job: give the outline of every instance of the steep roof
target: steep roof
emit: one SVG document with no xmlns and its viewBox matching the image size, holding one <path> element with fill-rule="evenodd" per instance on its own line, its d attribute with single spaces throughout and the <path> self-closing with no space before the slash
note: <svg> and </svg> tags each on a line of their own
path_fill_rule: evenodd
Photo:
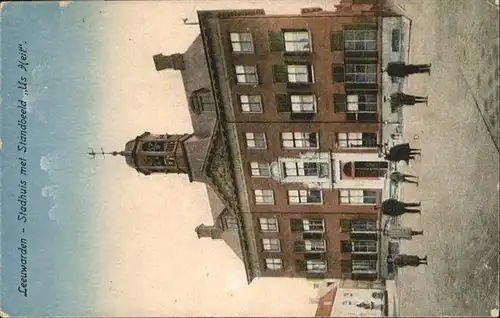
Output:
<svg viewBox="0 0 500 318">
<path fill-rule="evenodd" d="M 184 143 L 191 171 L 192 180 L 207 183 L 207 193 L 213 221 L 215 226 L 223 228 L 222 217 L 229 215 L 235 215 L 234 210 L 237 206 L 236 190 L 234 186 L 234 180 L 226 143 L 216 112 L 199 112 L 191 107 L 193 94 L 202 89 L 212 90 L 212 86 L 201 34 L 192 43 L 183 55 L 185 68 L 181 72 L 187 100 L 190 104 L 189 111 L 194 132 L 194 136 L 189 139 Z M 243 260 L 243 251 L 238 230 L 226 230 L 222 234 L 222 239 L 236 254 L 239 258 Z"/>
</svg>

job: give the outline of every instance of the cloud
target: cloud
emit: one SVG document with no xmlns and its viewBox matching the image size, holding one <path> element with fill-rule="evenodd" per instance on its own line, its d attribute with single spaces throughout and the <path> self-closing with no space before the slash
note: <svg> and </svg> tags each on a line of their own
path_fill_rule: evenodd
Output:
<svg viewBox="0 0 500 318">
<path fill-rule="evenodd" d="M 0 138 L 0 152 L 2 150 L 3 144 L 2 140 Z"/>
<path fill-rule="evenodd" d="M 59 158 L 57 154 L 51 155 L 53 154 L 47 154 L 49 155 L 42 156 L 40 160 L 40 169 L 47 172 L 48 173 L 50 177 L 51 176 L 53 171 L 58 168 L 58 162 Z"/>
<path fill-rule="evenodd" d="M 47 186 L 43 188 L 42 187 L 41 193 L 43 197 L 52 199 L 54 203 L 50 210 L 48 212 L 49 219 L 53 221 L 58 221 L 57 216 L 55 212 L 57 208 L 57 204 L 55 204 L 58 192 L 58 185 L 50 185 L 52 186 Z"/>
</svg>

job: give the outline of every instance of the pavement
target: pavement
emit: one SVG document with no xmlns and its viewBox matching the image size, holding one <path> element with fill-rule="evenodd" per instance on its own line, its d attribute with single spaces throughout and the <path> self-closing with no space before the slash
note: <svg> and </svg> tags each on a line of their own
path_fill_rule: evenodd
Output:
<svg viewBox="0 0 500 318">
<path fill-rule="evenodd" d="M 401 225 L 424 230 L 424 236 L 401 242 L 400 253 L 428 255 L 429 265 L 416 268 L 400 268 L 398 272 L 393 293 L 395 316 L 489 316 L 493 308 L 498 308 L 499 263 L 498 259 L 499 243 L 499 163 L 500 119 L 498 46 L 499 40 L 498 9 L 486 0 L 396 0 L 398 4 L 412 20 L 410 63 L 432 63 L 431 75 L 413 75 L 408 78 L 407 93 L 429 97 L 429 104 L 404 108 L 403 138 L 414 148 L 422 148 L 422 156 L 408 166 L 401 164 L 399 169 L 420 177 L 419 188 L 411 184 L 402 186 L 401 199 L 407 202 L 422 202 L 422 215 L 403 215 L 400 220 Z"/>
</svg>

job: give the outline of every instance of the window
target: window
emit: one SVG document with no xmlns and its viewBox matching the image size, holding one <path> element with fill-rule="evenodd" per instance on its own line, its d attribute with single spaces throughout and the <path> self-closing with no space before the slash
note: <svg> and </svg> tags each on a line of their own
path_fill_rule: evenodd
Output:
<svg viewBox="0 0 500 318">
<path fill-rule="evenodd" d="M 177 141 L 169 140 L 165 142 L 165 152 L 173 152 L 175 150 L 176 142 Z"/>
<path fill-rule="evenodd" d="M 148 156 L 144 157 L 144 162 L 146 166 L 161 167 L 165 167 L 166 165 L 165 161 L 165 157 L 161 156 Z"/>
<path fill-rule="evenodd" d="M 287 68 L 288 82 L 293 83 L 312 83 L 313 81 L 312 66 L 310 65 L 287 65 Z"/>
<path fill-rule="evenodd" d="M 341 231 L 344 232 L 377 232 L 377 228 L 376 221 L 367 219 L 366 220 L 360 219 L 356 220 L 341 220 L 340 223 Z"/>
<path fill-rule="evenodd" d="M 251 113 L 261 113 L 262 111 L 262 103 L 261 96 L 259 95 L 240 95 L 239 97 L 240 105 L 242 112 Z"/>
<path fill-rule="evenodd" d="M 286 31 L 269 32 L 269 44 L 271 52 L 279 52 L 284 51 L 292 53 L 301 53 L 308 52 L 312 51 L 311 38 L 310 33 L 306 30 L 284 30 Z"/>
<path fill-rule="evenodd" d="M 355 240 L 353 241 L 341 241 L 341 251 L 345 253 L 345 252 L 356 253 L 376 253 L 377 251 L 377 242 L 375 241 L 361 240 Z"/>
<path fill-rule="evenodd" d="M 229 216 L 230 217 L 224 217 L 224 223 L 225 229 L 234 230 L 234 229 L 238 229 L 238 222 L 237 218 Z"/>
<path fill-rule="evenodd" d="M 273 190 L 262 190 L 258 189 L 260 190 L 254 190 L 255 203 L 258 204 L 274 204 L 274 195 Z"/>
<path fill-rule="evenodd" d="M 282 261 L 281 259 L 277 258 L 266 258 L 266 269 L 269 270 L 281 270 L 283 266 Z"/>
<path fill-rule="evenodd" d="M 326 250 L 326 241 L 324 240 L 299 240 L 295 242 L 295 251 L 298 252 L 325 252 Z"/>
<path fill-rule="evenodd" d="M 380 178 L 385 177 L 388 167 L 388 163 L 384 161 L 372 161 L 368 162 L 360 161 L 355 162 L 349 162 L 344 165 L 342 169 L 344 175 L 347 177 L 374 178 Z"/>
<path fill-rule="evenodd" d="M 260 224 L 260 228 L 262 232 L 278 232 L 278 220 L 275 218 L 260 218 L 259 220 Z"/>
<path fill-rule="evenodd" d="M 256 66 L 242 65 L 236 65 L 235 68 L 237 83 L 242 84 L 258 84 L 257 68 Z"/>
<path fill-rule="evenodd" d="M 375 260 L 352 260 L 352 263 L 351 267 L 352 272 L 376 272 L 377 270 L 377 261 Z"/>
<path fill-rule="evenodd" d="M 324 232 L 325 228 L 323 219 L 318 219 L 310 218 L 308 219 L 291 219 L 290 221 L 290 225 L 291 231 L 295 232 L 298 231 L 302 231 L 305 233 L 316 233 L 320 234 Z"/>
<path fill-rule="evenodd" d="M 143 151 L 154 152 L 161 152 L 165 151 L 165 142 L 161 141 L 148 141 L 143 143 L 142 148 Z"/>
<path fill-rule="evenodd" d="M 311 112 L 313 113 L 316 112 L 316 99 L 314 95 L 292 95 L 290 96 L 291 102 L 291 108 L 292 112 L 296 113 Z"/>
<path fill-rule="evenodd" d="M 344 45 L 346 51 L 372 51 L 376 50 L 377 32 L 376 30 L 345 30 L 344 33 Z"/>
<path fill-rule="evenodd" d="M 238 53 L 253 53 L 254 49 L 253 46 L 252 37 L 251 33 L 247 32 L 243 33 L 230 33 L 230 36 L 231 44 L 233 52 Z"/>
<path fill-rule="evenodd" d="M 320 190 L 310 189 L 312 190 L 288 190 L 288 198 L 289 204 L 321 204 L 322 202 L 322 191 Z"/>
<path fill-rule="evenodd" d="M 250 165 L 251 171 L 251 175 L 254 177 L 270 177 L 270 167 L 269 163 L 263 163 L 255 162 L 251 162 Z"/>
<path fill-rule="evenodd" d="M 331 50 L 334 51 L 340 51 L 344 50 L 344 40 L 343 31 L 332 31 L 331 33 L 331 37 L 330 41 L 331 45 Z"/>
<path fill-rule="evenodd" d="M 311 52 L 311 46 L 310 33 L 306 30 L 298 30 L 296 31 L 287 31 L 283 33 L 284 37 L 285 51 L 288 52 Z"/>
<path fill-rule="evenodd" d="M 267 146 L 266 137 L 265 133 L 245 133 L 247 148 L 252 149 L 266 149 Z"/>
<path fill-rule="evenodd" d="M 377 191 L 373 190 L 340 190 L 340 204 L 376 204 L 377 196 Z"/>
<path fill-rule="evenodd" d="M 283 162 L 283 169 L 285 177 L 296 176 L 311 176 L 320 177 L 320 178 L 329 176 L 328 165 L 327 163 L 313 162 L 305 162 L 299 161 L 301 162 Z"/>
<path fill-rule="evenodd" d="M 266 239 L 262 239 L 262 243 L 264 251 L 274 252 L 278 252 L 281 250 L 280 247 L 280 240 L 278 239 L 273 238 L 269 239 L 270 238 L 264 238 Z"/>
<path fill-rule="evenodd" d="M 303 230 L 306 232 L 324 232 L 325 228 L 324 224 L 324 220 L 320 219 L 304 219 L 302 220 L 303 224 Z"/>
<path fill-rule="evenodd" d="M 215 111 L 215 102 L 211 90 L 206 88 L 202 88 L 192 92 L 189 99 L 189 105 L 191 109 L 192 109 L 194 113 L 198 114 L 202 111 Z"/>
<path fill-rule="evenodd" d="M 345 81 L 348 83 L 377 83 L 377 69 L 376 64 L 345 64 Z"/>
<path fill-rule="evenodd" d="M 377 133 L 337 133 L 337 144 L 339 148 L 376 148 L 378 144 L 377 141 Z"/>
<path fill-rule="evenodd" d="M 334 98 L 336 98 L 335 103 L 335 112 L 347 112 L 347 120 L 352 121 L 372 121 L 377 120 L 377 96 L 374 94 L 358 94 L 360 95 L 349 94 L 346 99 L 342 99 L 341 95 L 335 95 Z"/>
<path fill-rule="evenodd" d="M 327 270 L 327 262 L 323 260 L 307 260 L 306 266 L 307 272 L 320 273 L 325 273 Z"/>
<path fill-rule="evenodd" d="M 319 147 L 318 138 L 318 133 L 300 132 L 287 132 L 281 134 L 282 143 L 283 149 L 292 149 L 296 148 L 300 149 L 317 148 Z"/>
</svg>

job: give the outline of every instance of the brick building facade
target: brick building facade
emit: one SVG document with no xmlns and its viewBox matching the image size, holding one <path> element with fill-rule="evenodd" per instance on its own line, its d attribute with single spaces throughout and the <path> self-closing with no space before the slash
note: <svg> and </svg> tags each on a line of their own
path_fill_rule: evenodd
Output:
<svg viewBox="0 0 500 318">
<path fill-rule="evenodd" d="M 125 155 L 130 166 L 143 173 L 188 173 L 190 181 L 206 182 L 214 225 L 199 225 L 196 229 L 198 236 L 224 240 L 244 262 L 249 283 L 254 277 L 264 276 L 279 277 L 341 278 L 372 280 L 379 278 L 380 244 L 378 232 L 380 217 L 377 205 L 381 202 L 389 164 L 380 157 L 378 145 L 384 140 L 381 60 L 383 55 L 383 19 L 399 17 L 382 7 L 363 4 L 359 7 L 343 2 L 336 12 L 326 12 L 318 8 L 304 9 L 297 15 L 266 15 L 264 10 L 198 11 L 200 34 L 183 54 L 176 52 L 170 55 L 156 54 L 153 58 L 157 71 L 172 69 L 180 72 L 184 83 L 194 132 L 186 135 L 152 135 L 145 133 L 127 144 Z M 141 147 L 144 138 L 155 139 L 154 150 Z M 165 160 L 153 165 L 144 157 L 163 156 Z M 158 151 L 154 155 L 143 151 Z"/>
</svg>

